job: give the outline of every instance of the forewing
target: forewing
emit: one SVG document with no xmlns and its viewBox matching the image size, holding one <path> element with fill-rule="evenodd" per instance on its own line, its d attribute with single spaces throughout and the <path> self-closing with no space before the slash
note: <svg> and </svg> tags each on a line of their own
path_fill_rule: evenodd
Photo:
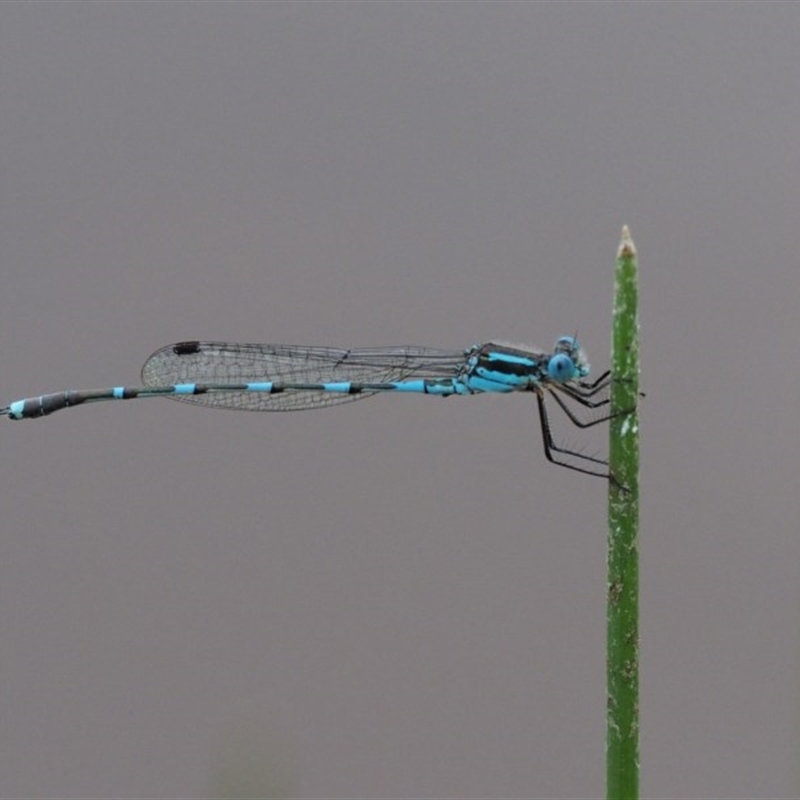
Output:
<svg viewBox="0 0 800 800">
<path fill-rule="evenodd" d="M 415 346 L 349 349 L 307 346 L 229 343 L 195 341 L 175 344 L 159 349 L 148 358 L 142 369 L 142 380 L 146 386 L 160 386 L 187 383 L 214 384 L 237 384 L 269 381 L 280 384 L 316 384 L 330 382 L 383 383 L 403 380 L 412 377 L 452 377 L 464 361 L 464 352 Z M 311 409 L 353 401 L 376 394 L 368 391 L 357 394 L 288 389 L 278 394 L 250 391 L 217 391 L 196 395 L 177 395 L 169 399 L 212 407 L 259 411 L 282 411 Z"/>
</svg>

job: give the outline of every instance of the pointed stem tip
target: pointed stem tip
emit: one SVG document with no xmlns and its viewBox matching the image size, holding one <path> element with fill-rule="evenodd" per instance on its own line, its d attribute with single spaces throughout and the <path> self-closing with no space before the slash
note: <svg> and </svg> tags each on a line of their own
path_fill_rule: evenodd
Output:
<svg viewBox="0 0 800 800">
<path fill-rule="evenodd" d="M 631 236 L 630 231 L 627 225 L 623 225 L 620 244 L 618 250 L 618 257 L 625 256 L 632 256 L 636 254 L 636 248 Z"/>
</svg>

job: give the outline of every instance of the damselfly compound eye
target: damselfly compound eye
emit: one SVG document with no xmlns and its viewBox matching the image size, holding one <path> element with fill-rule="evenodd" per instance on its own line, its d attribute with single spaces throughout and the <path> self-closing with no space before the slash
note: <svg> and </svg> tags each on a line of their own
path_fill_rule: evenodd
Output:
<svg viewBox="0 0 800 800">
<path fill-rule="evenodd" d="M 548 376 L 555 381 L 564 382 L 572 379 L 576 374 L 575 364 L 569 356 L 562 354 L 556 354 L 550 358 L 547 367 Z"/>
</svg>

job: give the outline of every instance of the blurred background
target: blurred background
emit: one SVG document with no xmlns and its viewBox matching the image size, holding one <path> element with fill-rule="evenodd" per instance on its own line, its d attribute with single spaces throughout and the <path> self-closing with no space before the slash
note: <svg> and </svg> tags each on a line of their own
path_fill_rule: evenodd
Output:
<svg viewBox="0 0 800 800">
<path fill-rule="evenodd" d="M 800 796 L 800 535 L 797 350 L 800 230 L 800 7 L 793 3 L 19 3 L 0 4 L 0 399 L 3 403 L 41 392 L 135 383 L 147 354 L 167 343 L 193 338 L 358 346 L 417 343 L 457 349 L 496 338 L 546 347 L 577 329 L 597 372 L 608 364 L 613 268 L 621 227 L 628 223 L 640 254 L 642 339 L 641 756 L 643 797 L 792 798 Z M 231 414 L 157 400 L 83 407 L 30 423 L 0 420 L 0 676 L 0 797 L 57 797 L 578 798 L 604 794 L 606 485 L 545 462 L 531 397 L 383 397 L 311 414 Z"/>
</svg>

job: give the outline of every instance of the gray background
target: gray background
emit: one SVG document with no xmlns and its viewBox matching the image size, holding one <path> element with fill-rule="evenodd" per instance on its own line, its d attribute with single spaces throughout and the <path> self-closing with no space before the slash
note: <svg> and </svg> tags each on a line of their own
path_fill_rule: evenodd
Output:
<svg viewBox="0 0 800 800">
<path fill-rule="evenodd" d="M 493 338 L 544 345 L 577 328 L 597 368 L 607 365 L 613 264 L 621 226 L 629 223 L 641 256 L 643 388 L 641 792 L 647 797 L 797 797 L 800 717 L 798 379 L 800 208 L 800 7 L 796 4 L 192 4 L 174 3 L 3 3 L 0 7 L 0 156 L 2 160 L 0 350 L 3 402 L 44 391 L 137 383 L 139 365 L 154 348 L 189 337 L 348 345 L 421 344 L 458 348 Z M 604 785 L 605 485 L 544 462 L 531 397 L 456 399 L 386 397 L 307 415 L 236 415 L 157 401 L 96 405 L 26 424 L 2 420 L 0 604 L 2 727 L 0 794 L 5 797 L 196 797 L 234 792 L 224 776 L 234 772 L 251 793 L 281 792 L 300 797 L 600 797 Z"/>
</svg>

